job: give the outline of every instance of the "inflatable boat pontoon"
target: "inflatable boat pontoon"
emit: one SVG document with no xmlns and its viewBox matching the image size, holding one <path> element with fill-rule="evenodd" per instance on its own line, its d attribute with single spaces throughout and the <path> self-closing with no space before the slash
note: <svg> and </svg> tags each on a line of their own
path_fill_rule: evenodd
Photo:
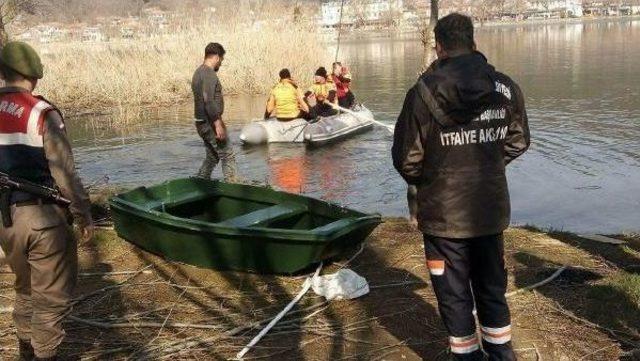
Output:
<svg viewBox="0 0 640 361">
<path fill-rule="evenodd" d="M 240 140 L 245 144 L 254 145 L 270 143 L 305 143 L 312 146 L 318 146 L 335 141 L 369 130 L 373 127 L 373 113 L 362 105 L 356 105 L 353 110 L 353 114 L 343 113 L 329 117 L 322 117 L 316 122 L 311 123 L 303 119 L 296 119 L 289 121 L 279 121 L 274 118 L 266 120 L 257 120 L 250 123 L 243 128 L 240 135 Z"/>
</svg>

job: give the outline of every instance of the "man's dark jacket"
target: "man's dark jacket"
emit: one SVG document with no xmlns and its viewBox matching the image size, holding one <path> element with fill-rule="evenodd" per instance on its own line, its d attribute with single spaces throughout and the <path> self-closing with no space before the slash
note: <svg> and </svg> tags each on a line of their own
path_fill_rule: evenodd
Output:
<svg viewBox="0 0 640 361">
<path fill-rule="evenodd" d="M 407 182 L 418 187 L 418 219 L 421 231 L 429 235 L 448 238 L 469 238 L 497 234 L 505 230 L 510 223 L 510 200 L 504 166 L 528 150 L 530 140 L 528 124 L 523 95 L 519 87 L 507 76 L 496 71 L 481 53 L 475 52 L 434 62 L 408 93 L 396 125 L 392 153 L 394 166 Z"/>
</svg>

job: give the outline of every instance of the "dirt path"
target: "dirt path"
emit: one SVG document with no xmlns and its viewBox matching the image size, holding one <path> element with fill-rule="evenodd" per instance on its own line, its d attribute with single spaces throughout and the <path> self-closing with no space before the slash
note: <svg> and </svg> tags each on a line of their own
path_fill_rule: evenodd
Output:
<svg viewBox="0 0 640 361">
<path fill-rule="evenodd" d="M 145 270 L 139 273 L 107 276 L 81 276 L 78 295 L 82 295 L 73 312 L 76 318 L 117 326 L 102 328 L 76 320 L 67 323 L 68 337 L 63 347 L 65 356 L 86 359 L 181 359 L 220 360 L 231 358 L 259 331 L 250 325 L 277 314 L 298 291 L 303 277 L 278 277 L 214 271 L 165 262 L 118 239 L 112 231 L 102 231 L 93 244 L 81 247 L 81 273 Z M 636 238 L 631 238 L 628 246 L 612 246 L 580 241 L 569 235 L 552 235 L 521 229 L 510 229 L 507 233 L 507 260 L 510 276 L 510 291 L 545 279 L 564 264 L 572 266 L 555 281 L 532 292 L 525 292 L 510 298 L 515 328 L 515 346 L 521 360 L 616 360 L 624 351 L 640 348 L 640 314 L 635 289 L 635 268 L 640 262 Z M 246 359 L 302 360 L 442 360 L 447 358 L 446 334 L 437 314 L 437 307 L 425 267 L 421 235 L 412 231 L 403 220 L 390 220 L 375 231 L 362 251 L 348 266 L 369 280 L 371 294 L 355 301 L 336 301 L 326 306 L 321 298 L 308 294 L 300 305 L 249 354 Z M 0 313 L 0 361 L 15 353 L 15 337 L 9 313 Z M 5 267 L 0 275 L 0 309 L 11 306 L 13 276 Z M 324 269 L 323 273 L 333 272 L 339 267 L 335 264 Z"/>
</svg>

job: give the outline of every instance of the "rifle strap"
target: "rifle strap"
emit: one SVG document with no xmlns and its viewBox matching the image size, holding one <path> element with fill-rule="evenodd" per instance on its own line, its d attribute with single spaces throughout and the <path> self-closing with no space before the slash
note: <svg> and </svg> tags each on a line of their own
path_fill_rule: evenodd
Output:
<svg viewBox="0 0 640 361">
<path fill-rule="evenodd" d="M 11 189 L 8 187 L 2 187 L 0 190 L 0 212 L 2 219 L 3 226 L 6 228 L 12 227 L 13 223 L 12 221 L 10 205 L 11 205 Z"/>
</svg>

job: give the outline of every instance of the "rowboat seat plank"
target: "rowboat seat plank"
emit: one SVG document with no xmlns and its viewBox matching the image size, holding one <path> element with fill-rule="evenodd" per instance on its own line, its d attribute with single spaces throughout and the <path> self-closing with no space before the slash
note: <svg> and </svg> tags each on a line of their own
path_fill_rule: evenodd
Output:
<svg viewBox="0 0 640 361">
<path fill-rule="evenodd" d="M 232 218 L 220 223 L 219 225 L 235 227 L 253 227 L 263 225 L 291 217 L 309 211 L 305 205 L 294 203 L 283 203 L 269 207 Z"/>
<path fill-rule="evenodd" d="M 333 231 L 342 227 L 344 227 L 348 226 L 353 223 L 352 219 L 346 218 L 348 219 L 341 219 L 313 229 L 313 231 L 322 233 L 323 232 L 328 232 Z"/>
</svg>

